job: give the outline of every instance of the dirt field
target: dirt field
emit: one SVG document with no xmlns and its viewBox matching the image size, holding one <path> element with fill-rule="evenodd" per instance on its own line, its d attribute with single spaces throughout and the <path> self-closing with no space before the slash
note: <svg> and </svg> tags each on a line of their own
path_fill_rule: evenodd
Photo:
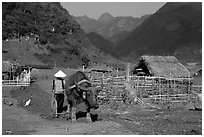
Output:
<svg viewBox="0 0 204 137">
<path fill-rule="evenodd" d="M 138 105 L 134 107 L 127 106 L 125 111 L 110 110 L 108 106 L 100 106 L 99 110 L 92 111 L 92 117 L 95 121 L 92 123 L 86 123 L 83 111 L 83 104 L 79 106 L 79 112 L 77 116 L 77 122 L 72 124 L 70 120 L 66 121 L 66 119 L 62 117 L 53 119 L 50 114 L 51 110 L 50 106 L 51 102 L 51 80 L 41 80 L 34 83 L 30 86 L 24 89 L 16 88 L 3 88 L 2 93 L 3 100 L 2 105 L 2 134 L 16 134 L 14 135 L 22 134 L 20 135 L 32 134 L 39 135 L 70 134 L 75 135 L 73 134 L 83 135 L 87 134 L 92 135 L 116 135 L 129 134 L 134 135 L 138 134 L 149 135 L 155 135 L 159 134 L 166 135 L 202 135 L 202 111 L 192 111 L 185 107 L 180 108 L 160 109 L 153 109 L 142 105 Z M 28 107 L 24 107 L 25 103 L 30 97 L 32 98 L 31 103 Z"/>
<path fill-rule="evenodd" d="M 126 129 L 121 125 L 113 121 L 101 120 L 96 121 L 92 123 L 86 123 L 84 117 L 78 118 L 77 123 L 72 124 L 70 120 L 66 121 L 66 119 L 62 117 L 58 119 L 52 119 L 50 116 L 50 95 L 45 92 L 41 90 L 36 88 L 36 85 L 33 85 L 27 89 L 23 90 L 10 88 L 3 88 L 2 95 L 3 99 L 2 108 L 2 134 L 27 135 L 27 134 L 44 135 L 52 135 L 59 134 L 57 135 L 66 134 L 78 135 L 93 134 L 99 135 L 102 134 L 133 134 L 131 131 Z M 32 94 L 33 98 L 29 107 L 24 107 L 23 100 Z"/>
</svg>

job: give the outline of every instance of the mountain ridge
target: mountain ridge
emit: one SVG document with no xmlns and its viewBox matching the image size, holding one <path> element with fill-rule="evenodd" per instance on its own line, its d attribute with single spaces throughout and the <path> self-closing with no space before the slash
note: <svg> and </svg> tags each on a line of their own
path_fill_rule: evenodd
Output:
<svg viewBox="0 0 204 137">
<path fill-rule="evenodd" d="M 89 17 L 85 15 L 85 16 L 74 17 L 78 23 L 79 23 L 86 33 L 94 32 L 104 37 L 105 39 L 110 40 L 115 43 L 119 42 L 115 38 L 116 36 L 121 34 L 122 33 L 131 31 L 142 23 L 149 15 L 145 15 L 139 18 L 135 18 L 130 16 L 119 16 L 115 17 L 113 16 L 109 13 L 103 13 L 98 19 L 94 19 Z"/>
<path fill-rule="evenodd" d="M 201 51 L 202 43 L 202 12 L 199 11 L 201 4 L 199 3 L 173 3 L 169 2 L 171 3 L 167 3 L 143 22 L 143 23 L 130 33 L 126 39 L 118 43 L 116 47 L 116 51 L 118 51 L 118 56 L 124 57 L 128 60 L 134 60 L 138 59 L 141 55 L 145 54 L 156 55 L 174 55 L 180 60 L 187 62 L 197 61 L 201 61 L 201 57 L 202 55 Z M 181 49 L 187 49 L 184 51 Z"/>
</svg>

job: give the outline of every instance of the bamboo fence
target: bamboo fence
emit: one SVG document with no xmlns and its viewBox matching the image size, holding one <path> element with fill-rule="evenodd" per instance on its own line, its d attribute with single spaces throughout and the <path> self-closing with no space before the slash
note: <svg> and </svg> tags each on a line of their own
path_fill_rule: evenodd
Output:
<svg viewBox="0 0 204 137">
<path fill-rule="evenodd" d="M 183 102 L 187 102 L 192 95 L 193 94 L 198 93 L 202 93 L 202 86 L 200 85 L 193 85 L 192 80 L 191 78 L 173 78 L 157 77 L 137 76 L 129 76 L 127 79 L 127 75 L 125 76 L 118 76 L 118 77 L 108 75 L 106 76 L 101 74 L 99 75 L 93 75 L 89 74 L 89 78 L 90 77 L 93 84 L 94 85 L 96 85 L 100 86 L 103 82 L 104 90 L 108 90 L 110 93 L 113 88 L 118 89 L 125 89 L 127 85 L 127 82 L 131 87 L 132 89 L 135 93 L 137 97 L 141 99 L 144 98 L 148 98 L 153 102 L 169 102 L 174 103 Z M 121 97 L 121 94 L 117 95 Z M 128 79 L 129 81 L 126 80 Z"/>
</svg>

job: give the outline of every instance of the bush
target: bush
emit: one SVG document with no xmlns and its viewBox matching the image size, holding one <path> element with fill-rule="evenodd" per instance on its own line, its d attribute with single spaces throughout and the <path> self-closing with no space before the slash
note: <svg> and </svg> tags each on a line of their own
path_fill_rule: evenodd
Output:
<svg viewBox="0 0 204 137">
<path fill-rule="evenodd" d="M 87 58 L 89 57 L 83 56 L 82 55 L 82 59 L 81 59 L 83 63 L 85 66 L 86 68 L 89 64 L 90 60 Z"/>
<path fill-rule="evenodd" d="M 44 31 L 40 33 L 39 40 L 40 44 L 44 45 L 47 44 L 48 40 L 49 39 L 46 31 Z"/>
</svg>

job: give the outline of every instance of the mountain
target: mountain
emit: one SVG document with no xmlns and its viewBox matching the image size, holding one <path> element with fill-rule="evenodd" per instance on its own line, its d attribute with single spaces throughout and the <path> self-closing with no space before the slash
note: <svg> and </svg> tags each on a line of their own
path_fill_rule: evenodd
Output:
<svg viewBox="0 0 204 137">
<path fill-rule="evenodd" d="M 100 35 L 94 32 L 91 32 L 87 34 L 87 35 L 89 39 L 93 44 L 95 46 L 102 51 L 106 53 L 110 53 L 109 54 L 113 52 L 114 47 L 114 43 L 113 43 L 110 41 L 105 39 Z"/>
<path fill-rule="evenodd" d="M 115 35 L 110 38 L 110 41 L 114 43 L 114 45 L 112 46 L 116 47 L 117 46 L 117 42 L 118 43 L 121 41 L 125 40 L 127 37 L 131 32 L 129 31 L 123 31 L 120 33 Z"/>
<path fill-rule="evenodd" d="M 54 2 L 2 2 L 2 40 L 3 38 L 2 47 L 2 56 L 3 60 L 9 60 L 19 62 L 23 64 L 42 65 L 47 65 L 52 67 L 56 64 L 57 67 L 80 67 L 84 64 L 88 66 L 96 64 L 103 64 L 107 61 L 114 61 L 116 60 L 110 57 L 108 58 L 104 56 L 104 53 L 94 46 L 80 26 L 70 14 L 67 10 L 62 7 L 60 3 Z"/>
<path fill-rule="evenodd" d="M 101 15 L 98 20 L 90 18 L 87 16 L 74 17 L 76 20 L 81 26 L 83 30 L 87 33 L 94 32 L 102 36 L 106 39 L 110 40 L 115 43 L 120 39 L 116 38 L 118 34 L 120 37 L 124 35 L 119 35 L 122 33 L 126 33 L 131 31 L 141 24 L 149 15 L 142 16 L 141 18 L 125 17 L 115 17 L 108 13 L 105 13 Z"/>
<path fill-rule="evenodd" d="M 80 25 L 83 30 L 87 33 L 94 32 L 95 28 L 99 27 L 98 26 L 98 24 L 97 20 L 90 18 L 89 17 L 85 15 L 86 16 L 76 17 L 73 16 L 74 19 L 75 17 L 75 19 Z"/>
<path fill-rule="evenodd" d="M 103 24 L 110 23 L 114 22 L 114 18 L 115 19 L 112 15 L 108 13 L 105 13 L 103 14 L 99 17 L 98 22 Z"/>
<path fill-rule="evenodd" d="M 128 35 L 126 39 L 118 43 L 115 51 L 117 51 L 118 57 L 124 58 L 129 61 L 132 60 L 132 61 L 137 60 L 140 56 L 144 54 L 155 55 L 174 55 L 180 60 L 187 62 L 201 61 L 202 57 L 202 3 L 196 2 L 198 3 L 175 3 L 171 2 L 167 3 L 162 7 L 155 13 L 148 18 L 139 26 Z"/>
</svg>

